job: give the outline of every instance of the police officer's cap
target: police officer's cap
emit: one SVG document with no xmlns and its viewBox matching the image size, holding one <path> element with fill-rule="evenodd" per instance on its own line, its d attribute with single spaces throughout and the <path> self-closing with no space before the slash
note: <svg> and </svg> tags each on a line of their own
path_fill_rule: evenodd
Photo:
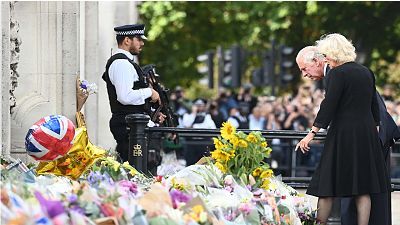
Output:
<svg viewBox="0 0 400 225">
<path fill-rule="evenodd" d="M 125 25 L 117 27 L 114 28 L 114 32 L 115 31 L 117 36 L 138 36 L 142 39 L 146 40 L 147 38 L 144 34 L 145 29 L 145 25 L 143 24 L 133 24 L 131 25 Z"/>
</svg>

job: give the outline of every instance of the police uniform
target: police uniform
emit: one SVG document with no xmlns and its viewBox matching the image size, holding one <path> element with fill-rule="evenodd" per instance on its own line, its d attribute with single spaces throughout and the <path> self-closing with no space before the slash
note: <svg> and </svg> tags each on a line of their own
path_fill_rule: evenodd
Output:
<svg viewBox="0 0 400 225">
<path fill-rule="evenodd" d="M 102 77 L 106 84 L 112 115 L 109 123 L 111 131 L 117 143 L 116 149 L 123 161 L 128 161 L 129 135 L 127 128 L 127 124 L 124 117 L 129 114 L 140 113 L 146 113 L 146 99 L 150 98 L 152 94 L 152 91 L 147 82 L 141 69 L 134 61 L 134 56 L 129 52 L 123 49 L 118 48 L 115 53 L 107 62 L 105 71 Z M 127 25 L 114 28 L 117 36 L 130 36 L 128 37 L 138 36 L 142 39 L 147 39 L 144 35 L 144 25 L 139 24 L 137 25 Z"/>
</svg>

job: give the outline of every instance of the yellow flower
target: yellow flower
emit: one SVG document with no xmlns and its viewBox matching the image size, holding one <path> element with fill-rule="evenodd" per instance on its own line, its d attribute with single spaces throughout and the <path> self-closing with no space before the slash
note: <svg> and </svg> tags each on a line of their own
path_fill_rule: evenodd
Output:
<svg viewBox="0 0 400 225">
<path fill-rule="evenodd" d="M 121 164 L 119 162 L 115 161 L 114 161 L 112 166 L 114 170 L 114 171 L 118 171 Z"/>
<path fill-rule="evenodd" d="M 231 154 L 227 152 L 220 150 L 214 150 L 211 154 L 212 158 L 216 159 L 217 160 L 223 161 L 227 161 L 231 158 Z"/>
<path fill-rule="evenodd" d="M 181 191 L 185 190 L 185 185 L 183 183 L 179 183 L 175 178 L 172 178 L 171 183 L 172 183 L 172 187 L 178 190 L 182 190 Z"/>
<path fill-rule="evenodd" d="M 239 140 L 238 146 L 241 147 L 246 148 L 248 145 L 248 143 L 244 140 Z"/>
<path fill-rule="evenodd" d="M 268 170 L 263 171 L 260 176 L 262 178 L 268 178 L 272 177 L 273 173 L 274 172 L 270 169 L 266 169 Z"/>
<path fill-rule="evenodd" d="M 272 149 L 271 148 L 267 148 L 266 150 L 266 154 L 270 155 L 269 154 L 271 153 Z"/>
<path fill-rule="evenodd" d="M 134 176 L 139 173 L 138 172 L 134 167 L 132 167 L 126 160 L 122 165 L 123 168 L 129 170 L 129 175 L 130 173 L 133 177 Z"/>
<path fill-rule="evenodd" d="M 257 137 L 251 133 L 246 137 L 246 140 L 251 143 L 256 143 L 257 141 Z"/>
<path fill-rule="evenodd" d="M 213 138 L 215 148 L 218 149 L 222 149 L 224 146 L 222 142 L 217 138 Z"/>
<path fill-rule="evenodd" d="M 106 161 L 115 161 L 113 157 L 108 156 L 107 158 L 106 156 Z"/>
<path fill-rule="evenodd" d="M 262 184 L 261 187 L 261 188 L 265 189 L 269 189 L 270 181 L 269 179 L 264 179 Z"/>
<path fill-rule="evenodd" d="M 235 148 L 239 145 L 239 141 L 240 141 L 238 137 L 235 135 L 231 135 L 229 140 L 230 142 L 233 146 L 233 148 Z"/>
<path fill-rule="evenodd" d="M 229 159 L 231 159 L 235 157 L 235 151 L 233 148 L 230 152 L 229 150 Z"/>
<path fill-rule="evenodd" d="M 276 190 L 277 188 L 277 187 L 276 183 L 272 182 L 271 184 L 271 181 L 268 187 L 270 190 Z"/>
<path fill-rule="evenodd" d="M 260 176 L 260 175 L 262 171 L 263 170 L 259 167 L 257 167 L 252 173 L 253 176 L 256 177 Z"/>
<path fill-rule="evenodd" d="M 234 133 L 236 132 L 236 128 L 232 126 L 233 125 L 229 122 L 225 122 L 222 124 L 221 133 L 222 138 L 226 139 L 230 139 L 230 136 Z"/>
<path fill-rule="evenodd" d="M 269 146 L 266 144 L 268 143 L 264 141 L 264 142 L 261 143 L 261 146 L 265 148 L 265 147 Z"/>
<path fill-rule="evenodd" d="M 226 173 L 227 169 L 225 165 L 219 162 L 217 162 L 216 161 L 215 166 L 219 169 L 224 173 Z"/>
<path fill-rule="evenodd" d="M 193 212 L 197 214 L 199 214 L 204 211 L 204 208 L 200 205 L 195 205 L 192 209 Z"/>
</svg>

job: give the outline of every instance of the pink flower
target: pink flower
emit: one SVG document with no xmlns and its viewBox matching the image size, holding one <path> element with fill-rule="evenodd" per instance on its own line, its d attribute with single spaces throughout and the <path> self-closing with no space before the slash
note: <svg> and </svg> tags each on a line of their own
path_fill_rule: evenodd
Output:
<svg viewBox="0 0 400 225">
<path fill-rule="evenodd" d="M 136 183 L 135 183 L 131 181 L 126 180 L 122 180 L 118 182 L 119 186 L 123 188 L 123 190 L 127 192 L 127 193 L 131 192 L 129 193 L 137 194 L 138 191 Z"/>
<path fill-rule="evenodd" d="M 178 208 L 178 203 L 186 203 L 192 199 L 192 196 L 181 191 L 174 189 L 170 191 L 170 196 L 173 204 L 173 208 L 175 209 Z"/>
<path fill-rule="evenodd" d="M 252 206 L 250 203 L 240 203 L 239 208 L 240 211 L 246 215 L 248 215 L 251 211 L 253 207 Z"/>
</svg>

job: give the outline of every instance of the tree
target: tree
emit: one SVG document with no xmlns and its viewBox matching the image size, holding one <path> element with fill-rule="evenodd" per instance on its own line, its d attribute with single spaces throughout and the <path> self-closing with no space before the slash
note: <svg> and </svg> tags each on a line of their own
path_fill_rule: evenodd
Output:
<svg viewBox="0 0 400 225">
<path fill-rule="evenodd" d="M 181 85 L 187 87 L 201 78 L 196 69 L 196 57 L 206 51 L 211 49 L 215 50 L 218 45 L 227 48 L 233 44 L 238 44 L 247 50 L 257 52 L 268 49 L 270 41 L 273 37 L 278 43 L 294 47 L 296 53 L 304 46 L 313 44 L 322 34 L 338 32 L 351 39 L 362 57 L 366 66 L 371 66 L 377 76 L 377 84 L 380 85 L 387 81 L 388 74 L 387 65 L 395 63 L 396 58 L 400 48 L 400 3 L 396 2 L 142 2 L 139 7 L 141 20 L 146 24 L 148 38 L 149 38 L 140 60 L 142 64 L 155 63 L 163 81 L 169 86 Z M 248 72 L 260 65 L 262 60 L 255 57 L 248 64 Z M 387 64 L 377 63 L 382 60 Z"/>
</svg>

